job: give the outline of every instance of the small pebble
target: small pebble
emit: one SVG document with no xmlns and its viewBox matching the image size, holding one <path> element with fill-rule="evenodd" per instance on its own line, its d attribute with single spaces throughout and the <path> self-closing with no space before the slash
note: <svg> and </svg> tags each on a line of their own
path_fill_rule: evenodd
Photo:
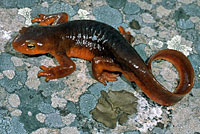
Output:
<svg viewBox="0 0 200 134">
<path fill-rule="evenodd" d="M 30 111 L 28 111 L 28 115 L 31 116 L 32 116 L 32 112 Z"/>
</svg>

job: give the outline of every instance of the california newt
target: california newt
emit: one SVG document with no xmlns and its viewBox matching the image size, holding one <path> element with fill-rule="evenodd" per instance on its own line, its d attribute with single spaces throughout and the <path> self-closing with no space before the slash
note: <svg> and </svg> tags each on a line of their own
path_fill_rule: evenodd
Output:
<svg viewBox="0 0 200 134">
<path fill-rule="evenodd" d="M 38 72 L 38 77 L 45 76 L 47 81 L 54 79 L 64 77 L 74 72 L 76 65 L 69 57 L 76 57 L 87 60 L 92 62 L 92 72 L 96 80 L 106 85 L 106 81 L 116 81 L 119 73 L 123 74 L 128 81 L 134 82 L 141 88 L 146 95 L 154 101 L 162 105 L 172 105 L 181 100 L 183 96 L 190 92 L 194 83 L 194 72 L 190 61 L 180 52 L 168 49 L 160 51 L 151 57 L 146 65 L 134 48 L 130 44 L 132 36 L 121 27 L 119 26 L 120 32 L 106 24 L 92 20 L 81 20 L 67 21 L 69 16 L 65 13 L 60 13 L 58 14 L 46 15 L 42 14 L 37 18 L 33 19 L 32 22 L 39 22 L 39 25 L 35 25 L 28 27 L 24 27 L 19 31 L 19 35 L 12 41 L 13 48 L 22 53 L 31 55 L 36 54 L 42 54 L 49 53 L 56 58 L 60 65 L 55 67 L 51 67 L 41 66 L 42 72 Z M 166 89 L 156 80 L 151 71 L 151 62 L 158 59 L 164 59 L 170 61 L 177 69 L 180 77 L 180 81 L 174 92 L 171 92 Z"/>
</svg>

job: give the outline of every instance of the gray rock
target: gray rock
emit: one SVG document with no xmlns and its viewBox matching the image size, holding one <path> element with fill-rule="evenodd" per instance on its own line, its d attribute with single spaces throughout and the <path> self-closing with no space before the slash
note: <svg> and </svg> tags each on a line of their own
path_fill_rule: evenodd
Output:
<svg viewBox="0 0 200 134">
<path fill-rule="evenodd" d="M 144 50 L 144 49 L 146 46 L 146 44 L 138 44 L 140 45 L 135 45 L 134 47 L 139 54 L 142 58 L 145 62 L 147 60 L 147 56 Z"/>
<path fill-rule="evenodd" d="M 53 3 L 49 8 L 49 12 L 50 14 L 55 13 L 64 12 L 68 12 L 66 13 L 70 16 L 74 16 L 76 13 L 76 12 L 71 5 L 68 4 L 63 2 L 55 2 L 57 3 Z"/>
<path fill-rule="evenodd" d="M 108 24 L 113 26 L 117 26 L 122 23 L 122 14 L 116 9 L 114 9 L 108 6 L 101 6 L 96 8 L 95 9 L 94 7 L 93 12 L 97 20 Z"/>
<path fill-rule="evenodd" d="M 60 128 L 65 126 L 65 125 L 62 121 L 61 116 L 57 113 L 51 113 L 47 115 L 45 122 L 46 125 L 51 128 Z"/>
<path fill-rule="evenodd" d="M 99 82 L 94 84 L 88 89 L 90 91 L 92 95 L 93 95 L 97 98 L 99 98 L 101 95 L 101 93 L 100 93 L 102 90 L 107 91 L 107 90 L 106 86 Z"/>
<path fill-rule="evenodd" d="M 26 80 L 27 75 L 26 77 L 26 71 L 18 71 L 18 70 L 14 72 L 16 73 L 13 79 L 11 81 L 9 78 L 5 77 L 2 79 L 0 79 L 0 85 L 6 89 L 6 91 L 10 93 L 16 91 L 14 90 L 18 90 L 23 87 L 24 84 Z M 20 82 L 21 84 L 18 83 Z"/>
<path fill-rule="evenodd" d="M 97 101 L 95 97 L 93 95 L 89 94 L 85 94 L 81 96 L 80 99 L 79 103 L 80 105 L 80 112 L 85 116 L 90 117 L 90 116 L 89 112 L 93 109 L 95 108 Z"/>
<path fill-rule="evenodd" d="M 55 110 L 50 104 L 42 102 L 42 104 L 41 102 L 38 106 L 38 109 L 43 113 L 47 114 L 55 112 Z"/>
<path fill-rule="evenodd" d="M 181 20 L 177 21 L 177 25 L 180 29 L 187 30 L 185 29 L 190 29 L 194 28 L 194 23 L 189 19 L 187 20 L 183 19 L 179 19 Z"/>
<path fill-rule="evenodd" d="M 200 11 L 200 7 L 198 5 L 192 4 L 188 4 L 190 5 L 183 5 L 182 7 L 184 11 L 185 11 L 187 15 L 193 16 L 197 16 L 200 17 L 200 13 L 199 15 Z"/>
<path fill-rule="evenodd" d="M 2 0 L 0 6 L 1 7 L 6 8 L 4 7 L 9 8 L 14 8 L 18 7 L 19 8 L 32 7 L 36 5 L 38 5 L 36 4 L 40 1 L 38 0 L 24 0 L 26 1 L 22 0 Z"/>
<path fill-rule="evenodd" d="M 198 69 L 199 70 L 200 63 L 199 60 L 196 59 L 200 59 L 200 56 L 196 54 L 191 54 L 193 55 L 189 55 L 188 57 L 194 69 L 196 75 L 200 74 L 199 73 Z M 194 87 L 200 87 L 200 80 L 199 79 L 195 79 L 195 82 Z"/>
<path fill-rule="evenodd" d="M 136 4 L 131 2 L 127 2 L 123 10 L 124 13 L 129 15 L 136 14 L 139 12 L 140 12 L 140 7 Z"/>
<path fill-rule="evenodd" d="M 167 9 L 171 9 L 175 7 L 176 5 L 176 1 L 174 0 L 162 0 L 162 4 L 164 8 L 165 7 Z"/>
<path fill-rule="evenodd" d="M 119 9 L 123 7 L 124 7 L 125 4 L 127 0 L 106 0 L 107 4 L 111 7 L 114 8 Z"/>
</svg>

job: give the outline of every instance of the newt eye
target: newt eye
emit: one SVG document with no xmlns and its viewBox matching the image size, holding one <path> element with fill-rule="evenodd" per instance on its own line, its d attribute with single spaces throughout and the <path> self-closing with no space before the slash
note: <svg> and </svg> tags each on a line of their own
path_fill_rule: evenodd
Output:
<svg viewBox="0 0 200 134">
<path fill-rule="evenodd" d="M 30 49 L 34 49 L 35 47 L 35 45 L 33 44 L 29 44 L 26 46 Z"/>
</svg>

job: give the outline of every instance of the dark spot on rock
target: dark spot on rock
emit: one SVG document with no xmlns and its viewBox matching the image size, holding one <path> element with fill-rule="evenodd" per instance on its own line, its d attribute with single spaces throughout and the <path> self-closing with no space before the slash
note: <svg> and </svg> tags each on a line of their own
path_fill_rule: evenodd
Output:
<svg viewBox="0 0 200 134">
<path fill-rule="evenodd" d="M 133 20 L 132 20 L 129 25 L 132 29 L 140 30 L 139 29 L 141 28 L 138 22 L 139 21 Z"/>
<path fill-rule="evenodd" d="M 162 129 L 164 128 L 164 124 L 160 122 L 158 122 L 157 124 L 157 128 L 158 127 Z"/>
<path fill-rule="evenodd" d="M 177 21 L 181 19 L 185 19 L 185 20 L 189 19 L 189 15 L 186 15 L 186 14 L 182 8 L 179 8 L 179 9 L 175 11 L 174 15 L 174 19 Z"/>
</svg>

